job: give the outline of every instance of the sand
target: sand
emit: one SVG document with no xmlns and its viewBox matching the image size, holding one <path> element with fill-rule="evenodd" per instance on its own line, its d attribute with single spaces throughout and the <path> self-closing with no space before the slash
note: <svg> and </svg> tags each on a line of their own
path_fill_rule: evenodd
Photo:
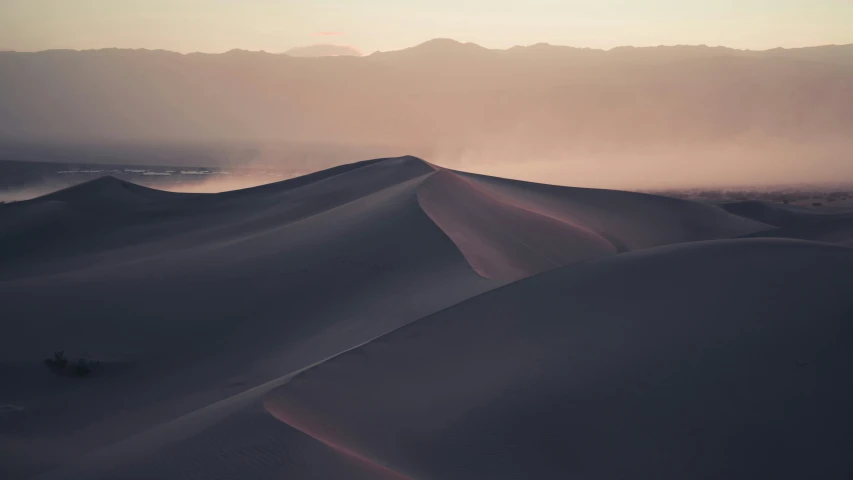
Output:
<svg viewBox="0 0 853 480">
<path fill-rule="evenodd" d="M 107 177 L 31 200 L 0 206 L 0 320 L 7 335 L 0 336 L 0 404 L 16 406 L 0 411 L 0 450 L 13 453 L 0 460 L 2 478 L 357 478 L 610 478 L 632 476 L 655 478 L 792 476 L 817 463 L 829 477 L 849 470 L 840 453 L 851 430 L 840 404 L 849 403 L 850 387 L 841 369 L 847 358 L 851 249 L 822 243 L 767 239 L 723 239 L 778 232 L 777 224 L 730 209 L 636 193 L 550 186 L 465 174 L 407 157 L 360 162 L 261 187 L 218 194 L 176 194 L 148 189 Z M 40 362 L 57 350 L 102 362 L 89 379 L 52 376 Z M 784 405 L 759 415 L 755 406 Z M 742 451 L 756 441 L 755 456 Z M 788 461 L 768 462 L 776 454 Z"/>
<path fill-rule="evenodd" d="M 771 225 L 777 228 L 753 233 L 747 236 L 756 237 L 771 237 L 810 240 L 841 244 L 853 244 L 853 208 L 832 206 L 819 208 L 777 204 L 766 202 L 748 201 L 725 204 L 721 206 L 725 210 L 735 214 Z"/>
<path fill-rule="evenodd" d="M 853 382 L 846 373 L 853 359 L 849 345 L 853 307 L 848 276 L 853 266 L 853 249 L 774 239 L 705 242 L 633 253 L 545 273 L 477 297 L 419 321 L 309 371 L 267 395 L 266 407 L 279 419 L 332 448 L 337 455 L 358 456 L 395 472 L 401 478 L 471 479 L 570 478 L 846 478 L 853 472 L 849 454 L 853 429 L 848 411 L 853 397 Z"/>
</svg>

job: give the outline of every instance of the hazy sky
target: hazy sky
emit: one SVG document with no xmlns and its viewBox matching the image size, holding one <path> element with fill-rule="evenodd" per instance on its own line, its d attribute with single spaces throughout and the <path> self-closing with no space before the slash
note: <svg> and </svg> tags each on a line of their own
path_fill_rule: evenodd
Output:
<svg viewBox="0 0 853 480">
<path fill-rule="evenodd" d="M 621 45 L 704 44 L 756 49 L 853 43 L 853 0 L 300 0 L 0 0 L 0 50 L 39 50 L 53 48 L 87 49 L 108 47 L 165 49 L 186 52 L 196 51 L 219 52 L 235 48 L 279 52 L 297 46 L 319 43 L 350 44 L 366 52 L 405 48 L 435 37 L 448 37 L 498 49 L 541 42 L 582 47 L 608 48 Z"/>
</svg>

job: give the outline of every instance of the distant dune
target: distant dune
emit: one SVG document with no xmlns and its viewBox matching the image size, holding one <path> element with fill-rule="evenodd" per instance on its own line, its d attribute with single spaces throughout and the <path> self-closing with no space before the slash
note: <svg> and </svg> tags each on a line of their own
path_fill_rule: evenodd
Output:
<svg viewBox="0 0 853 480">
<path fill-rule="evenodd" d="M 0 378 L 0 450 L 13 453 L 0 461 L 0 477 L 49 479 L 322 478 L 686 478 L 708 475 L 721 478 L 801 478 L 809 471 L 840 479 L 852 470 L 845 445 L 852 427 L 844 413 L 851 400 L 849 298 L 853 249 L 827 243 L 742 236 L 786 236 L 786 216 L 748 205 L 713 206 L 647 194 L 543 185 L 463 173 L 408 156 L 364 161 L 258 187 L 215 194 L 183 194 L 158 191 L 107 176 L 30 200 L 0 205 Z M 41 361 L 57 351 L 101 363 L 89 379 L 52 376 Z"/>
<path fill-rule="evenodd" d="M 725 204 L 721 207 L 732 213 L 778 227 L 773 229 L 756 232 L 750 235 L 754 237 L 777 237 L 819 241 L 853 245 L 853 211 L 848 208 L 817 210 L 804 207 L 774 204 L 766 202 L 749 201 Z"/>
</svg>

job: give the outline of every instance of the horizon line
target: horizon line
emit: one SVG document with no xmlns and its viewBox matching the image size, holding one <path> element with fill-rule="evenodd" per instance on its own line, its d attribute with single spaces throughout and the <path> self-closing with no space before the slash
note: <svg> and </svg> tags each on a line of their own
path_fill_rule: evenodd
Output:
<svg viewBox="0 0 853 480">
<path fill-rule="evenodd" d="M 529 48 L 539 46 L 606 52 L 611 52 L 616 50 L 631 49 L 675 48 L 682 47 L 725 49 L 733 51 L 762 53 L 778 50 L 795 50 L 815 48 L 840 47 L 853 47 L 853 43 L 808 45 L 796 47 L 777 47 L 762 49 L 737 48 L 724 45 L 694 44 L 665 44 L 638 46 L 632 45 L 621 45 L 608 48 L 580 47 L 569 45 L 552 44 L 547 42 L 539 42 L 526 45 L 518 44 L 504 49 L 486 47 L 474 42 L 462 42 L 448 37 L 436 37 L 409 47 L 402 48 L 395 50 L 377 50 L 368 54 L 359 55 L 348 55 L 355 58 L 367 57 L 375 53 L 387 53 L 403 51 L 419 47 L 437 41 L 447 41 L 462 45 L 472 45 L 488 51 L 503 52 L 518 48 Z M 0 49 L 0 54 L 9 53 L 28 53 L 71 52 L 93 52 L 109 50 L 132 51 L 163 52 L 186 56 L 191 55 L 219 55 L 236 52 L 258 53 L 289 56 L 287 51 L 297 48 L 316 45 L 316 44 L 291 47 L 284 51 L 273 52 L 262 49 L 258 50 L 250 50 L 236 47 L 225 51 L 214 52 L 206 51 L 197 51 L 185 52 L 160 48 L 134 47 L 103 47 L 83 49 L 65 48 L 51 48 L 40 50 L 28 50 Z M 322 44 L 336 46 L 338 44 Z"/>
</svg>

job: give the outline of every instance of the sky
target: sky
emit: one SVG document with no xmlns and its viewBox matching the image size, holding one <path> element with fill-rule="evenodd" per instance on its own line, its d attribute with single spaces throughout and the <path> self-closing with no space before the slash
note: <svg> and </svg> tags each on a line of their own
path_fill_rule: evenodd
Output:
<svg viewBox="0 0 853 480">
<path fill-rule="evenodd" d="M 492 48 L 506 48 L 543 42 L 580 47 L 607 48 L 624 45 L 641 46 L 687 44 L 721 45 L 745 49 L 760 49 L 853 43 L 853 0 L 397 0 L 0 0 L 0 50 L 34 51 L 59 48 L 86 49 L 115 47 L 161 49 L 183 52 L 224 52 L 235 48 L 281 52 L 299 46 L 324 43 L 354 46 L 364 53 L 402 49 L 433 38 L 451 38 Z"/>
</svg>

